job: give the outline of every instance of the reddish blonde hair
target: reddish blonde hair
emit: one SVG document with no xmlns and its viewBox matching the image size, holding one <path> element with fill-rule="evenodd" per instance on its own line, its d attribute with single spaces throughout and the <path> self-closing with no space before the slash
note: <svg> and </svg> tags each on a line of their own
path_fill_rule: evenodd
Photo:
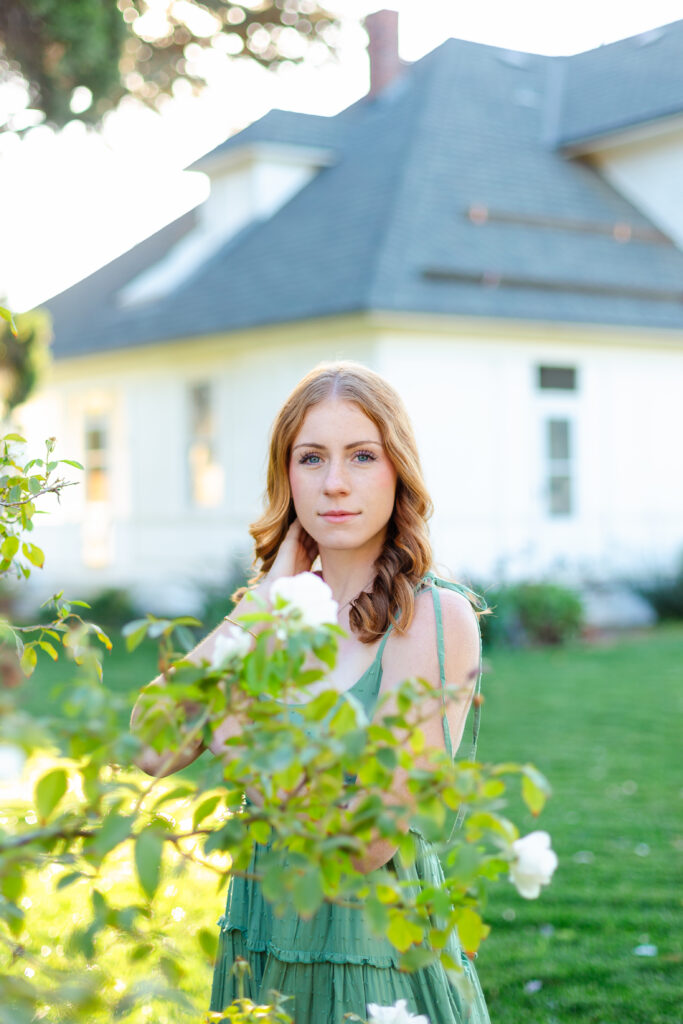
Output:
<svg viewBox="0 0 683 1024">
<path fill-rule="evenodd" d="M 397 472 L 396 498 L 383 549 L 375 563 L 376 575 L 370 592 L 364 591 L 350 604 L 349 627 L 367 644 L 385 632 L 391 621 L 401 633 L 409 627 L 414 615 L 414 587 L 433 563 L 427 523 L 433 509 L 424 481 L 412 426 L 400 396 L 388 382 L 372 370 L 355 361 L 322 362 L 308 373 L 293 390 L 278 413 L 271 430 L 264 513 L 249 527 L 255 543 L 254 567 L 257 574 L 249 581 L 253 586 L 268 573 L 291 523 L 296 517 L 289 480 L 289 465 L 293 443 L 310 408 L 322 401 L 332 397 L 354 402 L 379 429 L 386 452 Z"/>
</svg>

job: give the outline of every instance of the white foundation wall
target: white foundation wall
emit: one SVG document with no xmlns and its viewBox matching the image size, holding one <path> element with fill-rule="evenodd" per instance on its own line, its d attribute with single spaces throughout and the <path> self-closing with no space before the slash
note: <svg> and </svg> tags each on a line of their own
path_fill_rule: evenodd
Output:
<svg viewBox="0 0 683 1024">
<path fill-rule="evenodd" d="M 683 554 L 683 477 L 680 452 L 683 435 L 683 345 L 643 346 L 613 343 L 563 341 L 562 332 L 550 327 L 545 341 L 534 327 L 530 339 L 490 337 L 479 331 L 435 338 L 420 333 L 383 338 L 377 368 L 398 388 L 412 416 L 425 475 L 436 509 L 430 528 L 436 557 L 443 570 L 481 581 L 549 576 L 575 583 L 623 576 L 650 576 L 654 570 L 671 571 Z M 549 516 L 545 491 L 545 420 L 566 417 L 572 425 L 574 511 L 568 516 Z M 539 391 L 538 365 L 577 368 L 577 391 Z"/>
</svg>

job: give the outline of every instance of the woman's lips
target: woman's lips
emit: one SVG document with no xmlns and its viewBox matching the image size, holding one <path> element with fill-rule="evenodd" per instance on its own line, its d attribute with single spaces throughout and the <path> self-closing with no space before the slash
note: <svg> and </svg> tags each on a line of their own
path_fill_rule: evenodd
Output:
<svg viewBox="0 0 683 1024">
<path fill-rule="evenodd" d="M 328 521 L 337 523 L 346 521 L 354 517 L 360 513 L 338 512 L 333 512 L 331 513 L 324 513 L 320 515 Z"/>
</svg>

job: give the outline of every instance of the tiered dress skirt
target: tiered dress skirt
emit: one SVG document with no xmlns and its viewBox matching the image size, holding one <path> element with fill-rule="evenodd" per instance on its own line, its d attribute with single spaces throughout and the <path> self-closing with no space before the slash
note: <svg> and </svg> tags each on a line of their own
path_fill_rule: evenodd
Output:
<svg viewBox="0 0 683 1024">
<path fill-rule="evenodd" d="M 353 1012 L 365 1020 L 368 1002 L 390 1007 L 405 998 L 409 1012 L 426 1015 L 431 1024 L 491 1024 L 475 967 L 463 951 L 454 932 L 446 948 L 455 961 L 461 963 L 464 970 L 457 985 L 450 981 L 442 965 L 437 962 L 412 973 L 398 969 L 398 954 L 387 938 L 372 933 L 361 907 L 342 907 L 326 903 L 308 920 L 302 919 L 293 908 L 277 918 L 256 881 L 233 876 L 229 886 L 225 914 L 219 919 L 220 935 L 213 980 L 210 1010 L 221 1011 L 238 996 L 236 978 L 229 972 L 237 956 L 249 961 L 252 976 L 246 978 L 244 993 L 256 1003 L 268 1003 L 270 989 L 294 997 L 284 1005 L 296 1024 L 342 1024 L 345 1013 Z M 406 865 L 398 852 L 386 866 L 401 880 L 441 886 L 444 876 L 435 848 L 415 829 L 410 830 L 416 850 L 413 864 Z M 270 848 L 256 843 L 247 873 L 261 873 L 260 860 Z"/>
</svg>

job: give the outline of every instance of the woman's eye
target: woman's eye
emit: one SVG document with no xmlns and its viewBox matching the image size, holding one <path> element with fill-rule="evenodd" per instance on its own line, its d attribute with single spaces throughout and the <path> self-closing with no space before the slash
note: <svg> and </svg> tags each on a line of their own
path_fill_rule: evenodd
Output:
<svg viewBox="0 0 683 1024">
<path fill-rule="evenodd" d="M 302 455 L 299 460 L 299 464 L 313 465 L 317 465 L 322 462 L 322 458 L 317 452 L 309 452 Z M 376 460 L 376 456 L 372 452 L 366 451 L 356 451 L 353 456 L 359 463 L 366 464 Z"/>
</svg>

